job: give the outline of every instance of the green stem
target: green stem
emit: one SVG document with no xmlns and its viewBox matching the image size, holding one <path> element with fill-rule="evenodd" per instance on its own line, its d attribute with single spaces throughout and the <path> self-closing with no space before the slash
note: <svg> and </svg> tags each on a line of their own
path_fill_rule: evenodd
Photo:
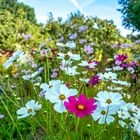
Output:
<svg viewBox="0 0 140 140">
<path fill-rule="evenodd" d="M 0 99 L 6 110 L 12 121 L 14 125 L 17 129 L 18 132 L 22 140 L 23 140 L 23 138 L 17 127 L 17 126 L 13 118 L 6 105 L 0 96 Z"/>
</svg>

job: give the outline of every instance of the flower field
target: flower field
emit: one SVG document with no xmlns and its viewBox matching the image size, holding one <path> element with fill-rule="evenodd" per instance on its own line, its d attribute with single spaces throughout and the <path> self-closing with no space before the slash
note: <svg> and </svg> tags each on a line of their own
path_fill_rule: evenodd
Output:
<svg viewBox="0 0 140 140">
<path fill-rule="evenodd" d="M 0 61 L 0 132 L 0 140 L 6 140 L 71 140 L 101 140 L 105 139 L 112 140 L 140 140 L 140 40 L 133 41 L 128 38 L 122 37 L 111 21 L 102 20 L 95 18 L 75 17 L 64 23 L 59 22 L 54 20 L 49 22 L 44 26 L 27 25 L 32 29 L 25 32 L 18 33 L 12 49 L 1 50 Z"/>
</svg>

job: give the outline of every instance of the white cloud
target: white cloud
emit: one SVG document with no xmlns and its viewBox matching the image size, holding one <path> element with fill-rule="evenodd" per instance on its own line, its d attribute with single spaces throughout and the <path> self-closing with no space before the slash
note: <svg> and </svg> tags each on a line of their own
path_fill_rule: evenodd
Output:
<svg viewBox="0 0 140 140">
<path fill-rule="evenodd" d="M 88 0 L 81 6 L 84 8 L 88 7 L 90 5 L 97 0 Z"/>
<path fill-rule="evenodd" d="M 68 0 L 77 8 L 79 8 L 77 9 L 81 11 L 79 12 L 83 12 L 83 8 L 82 7 L 77 1 L 78 0 Z"/>
</svg>

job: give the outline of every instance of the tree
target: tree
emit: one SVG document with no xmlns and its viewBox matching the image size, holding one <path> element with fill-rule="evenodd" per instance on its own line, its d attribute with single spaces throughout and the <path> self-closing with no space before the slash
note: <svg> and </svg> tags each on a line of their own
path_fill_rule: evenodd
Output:
<svg viewBox="0 0 140 140">
<path fill-rule="evenodd" d="M 125 28 L 132 29 L 134 31 L 140 31 L 140 0 L 119 0 L 118 3 L 122 6 L 120 7 L 122 8 L 118 9 L 123 15 L 122 14 L 123 20 L 123 22 L 122 22 L 125 27 Z"/>
<path fill-rule="evenodd" d="M 25 3 L 20 3 L 16 0 L 0 0 L 0 11 L 6 10 L 10 12 L 10 13 L 14 15 L 14 18 L 18 18 L 20 15 L 20 11 L 24 11 L 25 15 L 24 13 L 24 18 L 31 22 L 32 23 L 36 23 L 35 13 L 33 8 L 29 7 L 30 6 L 23 4 Z"/>
</svg>

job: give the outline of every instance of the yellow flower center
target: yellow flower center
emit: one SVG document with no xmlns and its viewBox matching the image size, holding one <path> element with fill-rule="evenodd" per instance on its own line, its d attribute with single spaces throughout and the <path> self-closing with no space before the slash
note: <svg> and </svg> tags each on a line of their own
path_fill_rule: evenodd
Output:
<svg viewBox="0 0 140 140">
<path fill-rule="evenodd" d="M 106 103 L 111 104 L 112 102 L 112 100 L 111 99 L 107 99 Z"/>
<path fill-rule="evenodd" d="M 52 88 L 53 86 L 54 85 L 49 85 L 49 88 Z"/>
<path fill-rule="evenodd" d="M 112 77 L 113 76 L 109 76 L 110 80 Z"/>
<path fill-rule="evenodd" d="M 105 115 L 106 113 L 105 109 L 104 111 L 103 109 L 101 112 L 102 115 Z"/>
<path fill-rule="evenodd" d="M 85 109 L 84 105 L 80 104 L 76 107 L 80 110 L 84 110 Z"/>
<path fill-rule="evenodd" d="M 125 116 L 124 112 L 123 114 L 122 112 L 122 116 Z"/>
<path fill-rule="evenodd" d="M 60 100 L 64 100 L 66 98 L 64 94 L 60 94 L 59 98 Z"/>
<path fill-rule="evenodd" d="M 31 107 L 29 110 L 28 108 L 28 113 L 31 113 L 32 111 Z"/>
</svg>

